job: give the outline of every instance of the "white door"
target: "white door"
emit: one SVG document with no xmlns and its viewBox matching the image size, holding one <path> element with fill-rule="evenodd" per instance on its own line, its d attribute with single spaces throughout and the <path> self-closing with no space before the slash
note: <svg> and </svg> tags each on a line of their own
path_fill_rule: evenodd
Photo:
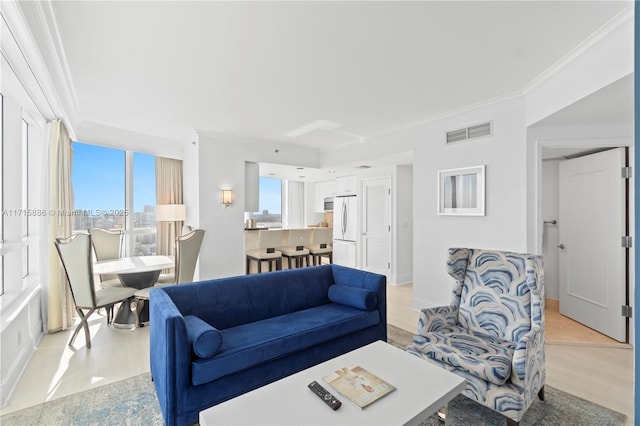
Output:
<svg viewBox="0 0 640 426">
<path fill-rule="evenodd" d="M 390 276 L 391 241 L 390 237 L 391 229 L 391 210 L 390 177 L 363 180 L 362 196 L 363 207 L 362 218 L 362 255 L 363 269 L 368 271 Z"/>
<path fill-rule="evenodd" d="M 620 174 L 625 162 L 625 149 L 620 148 L 565 161 L 559 164 L 559 281 L 560 313 L 622 342 L 626 341 L 626 320 L 621 313 L 621 306 L 626 304 L 626 249 L 622 247 L 621 240 L 625 234 L 626 220 L 625 181 Z"/>
</svg>

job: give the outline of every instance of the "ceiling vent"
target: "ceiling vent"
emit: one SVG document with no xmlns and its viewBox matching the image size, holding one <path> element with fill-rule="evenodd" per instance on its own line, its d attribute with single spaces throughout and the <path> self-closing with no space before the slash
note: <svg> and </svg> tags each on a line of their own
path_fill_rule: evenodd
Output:
<svg viewBox="0 0 640 426">
<path fill-rule="evenodd" d="M 368 169 L 372 167 L 373 166 L 367 165 L 362 165 L 355 167 L 358 169 Z"/>
<path fill-rule="evenodd" d="M 452 143 L 480 137 L 489 136 L 492 134 L 492 122 L 487 122 L 461 129 L 450 131 L 446 133 L 446 143 Z"/>
</svg>

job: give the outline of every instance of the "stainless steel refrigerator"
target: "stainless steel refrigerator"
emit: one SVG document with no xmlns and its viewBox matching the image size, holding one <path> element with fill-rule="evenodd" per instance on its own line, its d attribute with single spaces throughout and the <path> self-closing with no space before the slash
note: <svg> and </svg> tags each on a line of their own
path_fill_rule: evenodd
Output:
<svg viewBox="0 0 640 426">
<path fill-rule="evenodd" d="M 356 240 L 357 234 L 357 210 L 356 195 L 335 197 L 333 213 L 333 263 L 350 267 L 357 267 L 357 244 Z"/>
</svg>

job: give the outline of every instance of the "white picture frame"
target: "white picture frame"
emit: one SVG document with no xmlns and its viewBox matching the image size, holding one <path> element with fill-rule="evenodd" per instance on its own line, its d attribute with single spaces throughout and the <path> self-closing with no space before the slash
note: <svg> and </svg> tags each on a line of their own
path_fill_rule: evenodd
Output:
<svg viewBox="0 0 640 426">
<path fill-rule="evenodd" d="M 485 165 L 476 166 L 438 171 L 438 215 L 479 216 L 485 216 Z"/>
</svg>

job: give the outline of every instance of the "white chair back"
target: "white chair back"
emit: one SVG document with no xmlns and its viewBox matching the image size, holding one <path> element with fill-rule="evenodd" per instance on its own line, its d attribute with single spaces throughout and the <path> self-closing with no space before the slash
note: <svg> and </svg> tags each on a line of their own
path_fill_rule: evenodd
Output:
<svg viewBox="0 0 640 426">
<path fill-rule="evenodd" d="M 182 283 L 192 282 L 199 253 L 200 248 L 204 237 L 205 231 L 201 229 L 196 229 L 186 235 L 179 236 L 176 240 L 176 268 L 175 275 L 177 284 Z"/>
<path fill-rule="evenodd" d="M 97 261 L 116 259 L 121 258 L 122 239 L 122 235 L 121 231 L 114 231 L 98 228 L 90 228 L 89 231 Z"/>
<path fill-rule="evenodd" d="M 92 265 L 90 257 L 91 249 L 91 236 L 88 234 L 77 234 L 72 237 L 67 239 L 57 239 L 55 244 L 64 268 L 67 279 L 71 289 L 73 298 L 77 307 L 86 308 L 95 307 L 95 292 L 94 287 Z"/>
</svg>

